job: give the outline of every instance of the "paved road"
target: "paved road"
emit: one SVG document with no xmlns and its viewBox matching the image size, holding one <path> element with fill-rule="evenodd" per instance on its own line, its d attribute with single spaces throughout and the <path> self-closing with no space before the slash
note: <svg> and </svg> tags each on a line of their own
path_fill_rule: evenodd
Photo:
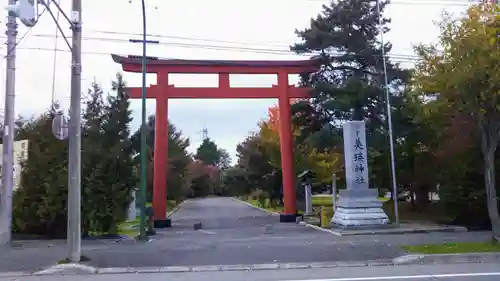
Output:
<svg viewBox="0 0 500 281">
<path fill-rule="evenodd" d="M 350 241 L 341 241 L 335 238 L 330 234 L 295 224 L 287 224 L 279 223 L 279 218 L 230 198 L 208 198 L 187 201 L 182 206 L 179 211 L 172 216 L 173 224 L 172 229 L 162 230 L 147 247 L 151 251 L 141 251 L 126 259 L 112 259 L 108 254 L 104 252 L 93 259 L 93 263 L 101 267 L 150 266 L 180 266 L 244 264 L 302 262 L 345 261 L 391 259 L 404 253 L 397 247 L 388 245 L 384 243 L 364 243 L 360 246 Z M 197 231 L 193 230 L 193 225 L 197 222 L 201 222 L 203 226 L 202 230 Z"/>
<path fill-rule="evenodd" d="M 341 237 L 295 224 L 279 224 L 279 218 L 230 198 L 207 198 L 186 201 L 172 217 L 173 228 L 160 230 L 150 243 L 145 244 L 132 242 L 111 243 L 107 241 L 84 241 L 83 254 L 91 259 L 90 265 L 98 267 L 145 267 L 227 265 L 244 264 L 320 262 L 382 260 L 388 260 L 404 254 L 398 245 L 407 244 L 440 243 L 458 241 L 485 241 L 490 237 L 490 233 L 443 233 L 403 235 L 368 236 L 353 236 Z M 33 241 L 8 250 L 0 251 L 0 271 L 36 271 L 52 265 L 66 257 L 67 251 L 64 241 Z M 202 222 L 203 230 L 196 231 L 192 228 L 195 222 Z"/>
<path fill-rule="evenodd" d="M 227 281 L 379 281 L 387 280 L 398 281 L 433 281 L 437 280 L 450 281 L 495 281 L 500 280 L 500 264 L 462 264 L 458 265 L 439 265 L 417 266 L 377 267 L 359 267 L 316 269 L 288 270 L 274 270 L 252 271 L 200 272 L 178 273 L 146 274 L 119 274 L 68 276 L 54 276 L 11 278 L 7 279 L 0 278 L 0 281 L 14 280 L 33 281 L 61 281 L 65 280 L 78 281 L 134 281 L 138 280 L 147 281 L 161 281 L 165 280 L 174 281 L 204 281 L 208 280 Z"/>
</svg>

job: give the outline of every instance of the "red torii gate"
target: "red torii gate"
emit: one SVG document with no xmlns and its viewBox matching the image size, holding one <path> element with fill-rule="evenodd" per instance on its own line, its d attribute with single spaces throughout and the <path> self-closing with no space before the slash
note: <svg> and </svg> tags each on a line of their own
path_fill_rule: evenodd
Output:
<svg viewBox="0 0 500 281">
<path fill-rule="evenodd" d="M 309 73 L 317 70 L 319 64 L 317 59 L 294 61 L 244 61 L 222 60 L 196 60 L 160 59 L 153 57 L 147 57 L 146 72 L 157 74 L 157 84 L 147 88 L 147 98 L 156 98 L 156 106 L 154 170 L 154 178 L 153 203 L 155 226 L 159 228 L 170 226 L 170 222 L 166 217 L 167 188 L 168 140 L 168 99 L 177 98 L 220 98 L 224 99 L 239 98 L 259 99 L 268 98 L 277 98 L 279 102 L 279 122 L 284 204 L 284 211 L 280 216 L 280 222 L 296 222 L 296 196 L 291 118 L 290 99 L 309 97 L 310 88 L 289 86 L 288 75 L 293 74 Z M 169 84 L 168 73 L 218 74 L 218 88 L 175 87 Z M 230 74 L 277 74 L 279 83 L 271 88 L 230 88 Z M 142 72 L 141 56 L 127 56 L 111 55 L 114 61 L 122 65 L 123 70 L 127 72 Z M 141 99 L 141 87 L 128 88 L 129 98 Z"/>
</svg>

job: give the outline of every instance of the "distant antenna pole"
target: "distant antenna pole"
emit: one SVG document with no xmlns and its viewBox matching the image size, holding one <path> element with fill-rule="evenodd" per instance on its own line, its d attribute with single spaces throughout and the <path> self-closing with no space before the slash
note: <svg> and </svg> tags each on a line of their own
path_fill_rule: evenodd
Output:
<svg viewBox="0 0 500 281">
<path fill-rule="evenodd" d="M 209 129 L 205 128 L 201 130 L 202 134 L 202 140 L 204 140 L 208 139 L 208 130 Z"/>
</svg>

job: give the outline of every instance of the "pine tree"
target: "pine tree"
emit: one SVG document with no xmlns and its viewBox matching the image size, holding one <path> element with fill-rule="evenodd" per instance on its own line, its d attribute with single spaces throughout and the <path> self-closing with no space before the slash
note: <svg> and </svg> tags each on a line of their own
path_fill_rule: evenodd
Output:
<svg viewBox="0 0 500 281">
<path fill-rule="evenodd" d="M 370 123 L 377 123 L 377 127 L 384 118 L 384 89 L 383 60 L 381 54 L 381 45 L 379 39 L 379 17 L 376 6 L 376 0 L 338 0 L 324 6 L 322 13 L 312 20 L 310 27 L 296 32 L 303 41 L 290 47 L 297 53 L 318 53 L 317 57 L 321 59 L 322 65 L 319 71 L 311 75 L 302 77 L 303 83 L 313 85 L 315 90 L 310 106 L 302 102 L 297 107 L 302 109 L 304 116 L 314 117 L 307 122 L 316 126 L 315 130 L 318 131 L 333 121 L 344 120 L 364 120 Z M 394 89 L 407 79 L 408 73 L 401 70 L 387 58 L 387 68 L 389 81 Z M 383 17 L 384 33 L 390 31 L 385 25 L 391 21 Z M 384 47 L 385 53 L 389 53 L 392 47 L 390 43 L 385 43 Z M 387 1 L 380 1 L 380 10 L 383 11 Z"/>
<path fill-rule="evenodd" d="M 108 96 L 107 101 L 104 107 L 101 141 L 103 152 L 95 168 L 97 172 L 94 177 L 94 182 L 92 184 L 99 188 L 99 194 L 95 194 L 94 198 L 99 202 L 98 212 L 100 230 L 109 234 L 116 234 L 118 222 L 125 219 L 128 207 L 132 199 L 131 192 L 136 188 L 137 182 L 132 155 L 133 152 L 130 140 L 129 124 L 132 119 L 129 107 L 130 103 L 127 95 L 124 89 L 125 83 L 121 75 L 117 74 L 116 79 L 112 85 L 115 95 Z"/>
<path fill-rule="evenodd" d="M 298 103 L 294 106 L 294 111 L 299 113 L 294 118 L 301 129 L 304 139 L 317 148 L 338 147 L 339 152 L 342 146 L 340 121 L 349 120 L 362 120 L 366 121 L 367 138 L 370 148 L 369 155 L 371 163 L 378 163 L 370 169 L 371 179 L 375 177 L 374 171 L 377 171 L 377 180 L 371 182 L 377 186 L 389 186 L 388 167 L 389 159 L 387 125 L 387 113 L 385 97 L 384 62 L 381 51 L 383 47 L 386 55 L 391 51 L 391 44 L 386 42 L 381 47 L 380 34 L 380 21 L 383 26 L 383 33 L 390 31 L 387 25 L 390 21 L 377 11 L 376 0 L 339 0 L 323 6 L 323 10 L 316 18 L 311 20 L 310 27 L 295 32 L 302 41 L 290 48 L 298 53 L 305 54 L 315 53 L 321 62 L 321 66 L 317 72 L 302 76 L 302 83 L 310 86 L 314 89 L 312 98 Z M 386 56 L 388 81 L 390 85 L 393 121 L 404 119 L 396 108 L 404 103 L 404 93 L 409 74 L 408 71 L 403 71 Z M 388 1 L 379 1 L 381 14 Z M 402 137 L 400 129 L 395 126 L 395 137 Z M 408 124 L 401 122 L 402 126 Z"/>
<path fill-rule="evenodd" d="M 103 90 L 94 80 L 88 92 L 85 111 L 83 115 L 84 123 L 82 130 L 82 185 L 82 225 L 84 236 L 88 235 L 91 232 L 95 232 L 100 230 L 99 223 L 99 207 L 103 204 L 94 197 L 100 197 L 96 176 L 98 172 L 96 168 L 102 160 L 102 155 L 106 153 L 102 146 L 102 124 L 104 119 L 103 110 L 104 112 Z"/>
<path fill-rule="evenodd" d="M 228 153 L 225 149 L 218 148 L 217 144 L 209 138 L 205 138 L 202 142 L 198 148 L 194 157 L 196 159 L 207 165 L 211 165 L 216 166 L 222 168 L 227 168 L 230 164 L 230 157 Z"/>
</svg>

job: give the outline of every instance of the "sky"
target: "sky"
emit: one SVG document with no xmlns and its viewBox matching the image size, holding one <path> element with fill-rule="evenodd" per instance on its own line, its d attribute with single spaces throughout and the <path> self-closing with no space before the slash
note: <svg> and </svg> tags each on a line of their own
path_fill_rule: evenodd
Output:
<svg viewBox="0 0 500 281">
<path fill-rule="evenodd" d="M 148 55 L 164 58 L 199 59 L 258 60 L 308 59 L 289 52 L 289 46 L 298 40 L 293 30 L 308 27 L 311 18 L 317 15 L 327 0 L 255 0 L 251 1 L 235 0 L 186 0 L 180 1 L 146 0 L 147 28 L 151 40 L 160 40 L 159 44 L 148 46 Z M 69 109 L 70 85 L 70 51 L 61 35 L 56 36 L 56 26 L 49 13 L 45 12 L 35 27 L 29 30 L 20 23 L 18 39 L 26 34 L 17 46 L 16 95 L 15 115 L 30 116 L 42 113 L 50 107 L 52 100 L 58 101 L 64 109 Z M 108 93 L 113 77 L 122 70 L 110 57 L 111 53 L 126 55 L 141 55 L 141 44 L 128 43 L 128 39 L 140 39 L 142 30 L 141 0 L 83 0 L 83 23 L 82 88 L 85 93 L 92 82 L 97 81 Z M 236 157 L 236 147 L 251 131 L 256 130 L 259 120 L 266 118 L 268 108 L 278 102 L 274 100 L 249 100 L 239 99 L 225 100 L 179 99 L 169 101 L 169 118 L 191 141 L 190 151 L 194 152 L 202 140 L 202 129 L 206 128 L 211 139 L 230 153 L 233 161 Z M 444 9 L 457 14 L 466 10 L 468 0 L 394 0 L 386 9 L 385 16 L 392 18 L 391 31 L 383 38 L 393 44 L 393 60 L 401 62 L 403 67 L 411 67 L 414 60 L 413 44 L 435 42 L 439 31 L 435 25 Z M 169 77 L 174 86 L 212 87 L 217 85 L 217 76 L 212 74 L 196 75 L 176 74 Z M 231 86 L 269 87 L 276 82 L 276 77 L 268 75 L 232 75 Z M 0 61 L 0 112 L 3 112 L 5 89 L 5 59 Z M 140 100 L 132 100 L 133 119 L 131 127 L 134 132 L 140 124 Z M 141 86 L 141 74 L 123 73 L 129 86 Z M 70 37 L 69 25 L 61 13 L 59 23 L 66 36 Z M 147 100 L 147 114 L 155 114 L 155 100 Z M 70 1 L 61 1 L 62 10 L 69 15 L 71 10 Z M 6 11 L 1 10 L 1 33 L 5 32 Z M 147 84 L 156 84 L 155 74 L 149 74 Z M 1 46 L 0 51 L 3 57 L 6 53 L 6 46 Z M 57 16 L 57 8 L 52 4 L 53 13 Z M 2 35 L 0 40 L 5 42 L 6 36 Z M 297 76 L 289 82 L 296 83 Z"/>
</svg>

